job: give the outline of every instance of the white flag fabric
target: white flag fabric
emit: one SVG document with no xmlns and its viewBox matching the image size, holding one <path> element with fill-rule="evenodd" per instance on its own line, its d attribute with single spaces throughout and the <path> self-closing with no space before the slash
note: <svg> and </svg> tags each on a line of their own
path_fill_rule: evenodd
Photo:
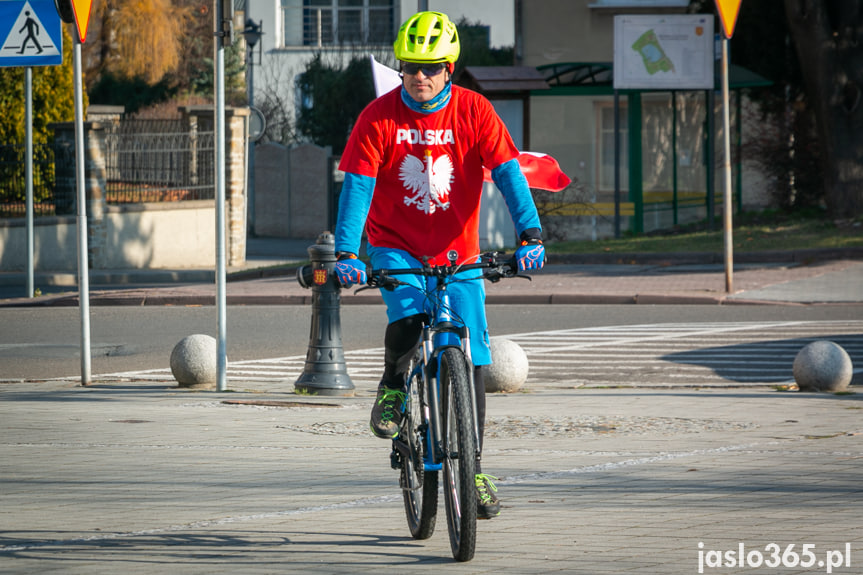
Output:
<svg viewBox="0 0 863 575">
<path fill-rule="evenodd" d="M 376 94 L 376 98 L 388 92 L 401 85 L 402 82 L 398 72 L 376 61 L 373 55 L 370 55 L 371 64 Z"/>
</svg>

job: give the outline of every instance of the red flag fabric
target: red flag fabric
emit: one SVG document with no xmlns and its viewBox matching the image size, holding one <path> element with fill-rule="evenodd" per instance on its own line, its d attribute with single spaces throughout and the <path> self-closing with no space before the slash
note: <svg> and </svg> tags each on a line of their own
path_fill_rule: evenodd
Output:
<svg viewBox="0 0 863 575">
<path fill-rule="evenodd" d="M 530 152 L 521 152 L 517 159 L 522 171 L 528 182 L 529 187 L 555 192 L 563 190 L 571 183 L 571 179 L 562 172 L 558 163 L 553 157 L 546 154 Z M 490 170 L 484 167 L 484 179 L 488 182 L 492 182 Z"/>
</svg>

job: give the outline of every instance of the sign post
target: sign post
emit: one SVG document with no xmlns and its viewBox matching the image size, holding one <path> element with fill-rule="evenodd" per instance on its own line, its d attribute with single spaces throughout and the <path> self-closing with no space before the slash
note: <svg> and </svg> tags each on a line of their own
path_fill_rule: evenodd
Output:
<svg viewBox="0 0 863 575">
<path fill-rule="evenodd" d="M 33 298 L 35 294 L 35 281 L 34 277 L 35 259 L 34 216 L 33 164 L 33 134 L 32 125 L 33 121 L 32 94 L 32 67 L 28 66 L 25 70 L 25 195 L 26 233 L 27 251 L 26 255 L 27 261 L 27 275 L 25 289 L 26 297 Z"/>
<path fill-rule="evenodd" d="M 731 163 L 730 150 L 729 88 L 728 71 L 729 66 L 728 57 L 728 42 L 733 34 L 740 6 L 742 0 L 715 0 L 723 28 L 723 33 L 721 54 L 723 117 L 723 143 L 724 147 L 723 158 L 724 185 L 723 202 L 724 255 L 725 271 L 725 285 L 727 293 L 733 293 L 733 245 Z"/>
<path fill-rule="evenodd" d="M 226 197 L 225 167 L 226 161 L 225 138 L 226 133 L 225 120 L 225 67 L 224 60 L 225 48 L 232 44 L 233 34 L 232 22 L 233 12 L 233 0 L 215 0 L 216 7 L 215 22 L 215 59 L 214 63 L 215 93 L 215 134 L 216 142 L 215 165 L 216 203 L 216 276 L 218 336 L 217 341 L 217 391 L 226 391 L 227 373 L 226 337 L 227 333 L 226 302 L 226 254 L 225 219 Z"/>
<path fill-rule="evenodd" d="M 77 217 L 79 302 L 81 319 L 81 384 L 87 387 L 91 382 L 91 357 L 89 311 L 89 275 L 86 198 L 85 190 L 86 170 L 84 150 L 83 117 L 83 103 L 81 41 L 76 37 L 73 50 L 75 121 L 76 161 Z"/>
<path fill-rule="evenodd" d="M 91 7 L 91 0 L 56 0 L 56 11 L 65 22 L 70 23 L 74 21 L 77 33 L 73 49 L 73 72 L 75 115 L 76 173 L 77 205 L 76 211 L 77 221 L 79 298 L 81 321 L 81 384 L 87 387 L 91 382 L 91 358 L 89 308 L 89 277 L 86 196 L 85 190 L 86 170 L 84 150 L 82 66 L 81 45 L 85 42 L 89 22 Z"/>
</svg>

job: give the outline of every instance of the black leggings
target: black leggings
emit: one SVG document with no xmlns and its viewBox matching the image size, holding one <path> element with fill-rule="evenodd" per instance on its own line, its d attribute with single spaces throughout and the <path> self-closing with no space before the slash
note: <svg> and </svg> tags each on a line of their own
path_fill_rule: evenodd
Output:
<svg viewBox="0 0 863 575">
<path fill-rule="evenodd" d="M 401 376 L 405 371 L 412 356 L 419 343 L 423 324 L 428 319 L 424 313 L 404 318 L 388 324 L 385 334 L 385 364 L 382 382 L 386 385 L 393 387 L 401 387 L 403 381 Z M 481 447 L 483 443 L 485 422 L 486 400 L 483 371 L 478 365 L 474 370 L 474 392 L 477 410 L 479 438 Z M 480 472 L 478 459 L 477 464 L 477 473 Z"/>
</svg>

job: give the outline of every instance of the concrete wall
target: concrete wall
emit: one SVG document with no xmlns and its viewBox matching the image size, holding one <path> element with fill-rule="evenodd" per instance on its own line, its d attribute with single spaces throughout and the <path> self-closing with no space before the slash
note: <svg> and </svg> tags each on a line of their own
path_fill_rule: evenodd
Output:
<svg viewBox="0 0 863 575">
<path fill-rule="evenodd" d="M 86 201 L 88 260 L 90 269 L 171 269 L 216 268 L 216 235 L 215 200 L 109 205 L 105 201 L 105 177 L 104 126 L 97 122 L 85 122 L 85 193 Z M 225 216 L 226 265 L 235 266 L 245 263 L 246 241 L 246 142 L 248 109 L 227 109 L 226 114 Z M 56 193 L 70 200 L 62 209 L 67 215 L 34 219 L 34 271 L 77 271 L 78 252 L 77 239 L 76 181 L 74 173 L 63 173 L 58 166 Z M 27 233 L 25 219 L 0 219 L 0 271 L 21 271 L 27 268 Z M 181 109 L 190 129 L 213 131 L 213 109 L 209 107 Z M 74 142 L 74 123 L 62 123 L 55 126 L 55 142 Z"/>
<path fill-rule="evenodd" d="M 65 271 L 77 270 L 77 237 L 76 218 L 72 217 L 51 217 L 34 219 L 34 265 L 36 270 Z M 27 238 L 24 220 L 0 220 L 0 271 L 22 271 L 26 269 L 27 247 Z"/>
<path fill-rule="evenodd" d="M 225 111 L 225 205 L 226 265 L 231 266 L 240 265 L 245 262 L 247 227 L 246 184 L 247 168 L 246 152 L 247 148 L 248 122 L 250 112 L 248 108 L 234 108 L 228 107 Z M 188 123 L 190 127 L 202 131 L 215 131 L 215 114 L 212 106 L 191 106 L 180 108 L 181 113 Z"/>
<path fill-rule="evenodd" d="M 141 204 L 131 209 L 109 208 L 105 218 L 106 244 L 112 247 L 105 256 L 105 269 L 140 268 L 175 269 L 194 268 L 214 268 L 216 259 L 215 202 L 211 200 L 178 202 L 174 205 L 162 204 Z"/>
<path fill-rule="evenodd" d="M 99 259 L 100 265 L 96 266 L 91 252 L 90 263 L 91 269 L 211 269 L 215 267 L 215 203 L 212 199 L 168 204 L 137 204 L 132 207 L 107 207 L 102 223 L 104 238 Z M 35 218 L 34 223 L 34 271 L 73 272 L 77 270 L 77 217 Z M 2 220 L 0 224 L 0 271 L 25 271 L 27 263 L 27 239 L 25 222 L 21 220 Z"/>
</svg>

